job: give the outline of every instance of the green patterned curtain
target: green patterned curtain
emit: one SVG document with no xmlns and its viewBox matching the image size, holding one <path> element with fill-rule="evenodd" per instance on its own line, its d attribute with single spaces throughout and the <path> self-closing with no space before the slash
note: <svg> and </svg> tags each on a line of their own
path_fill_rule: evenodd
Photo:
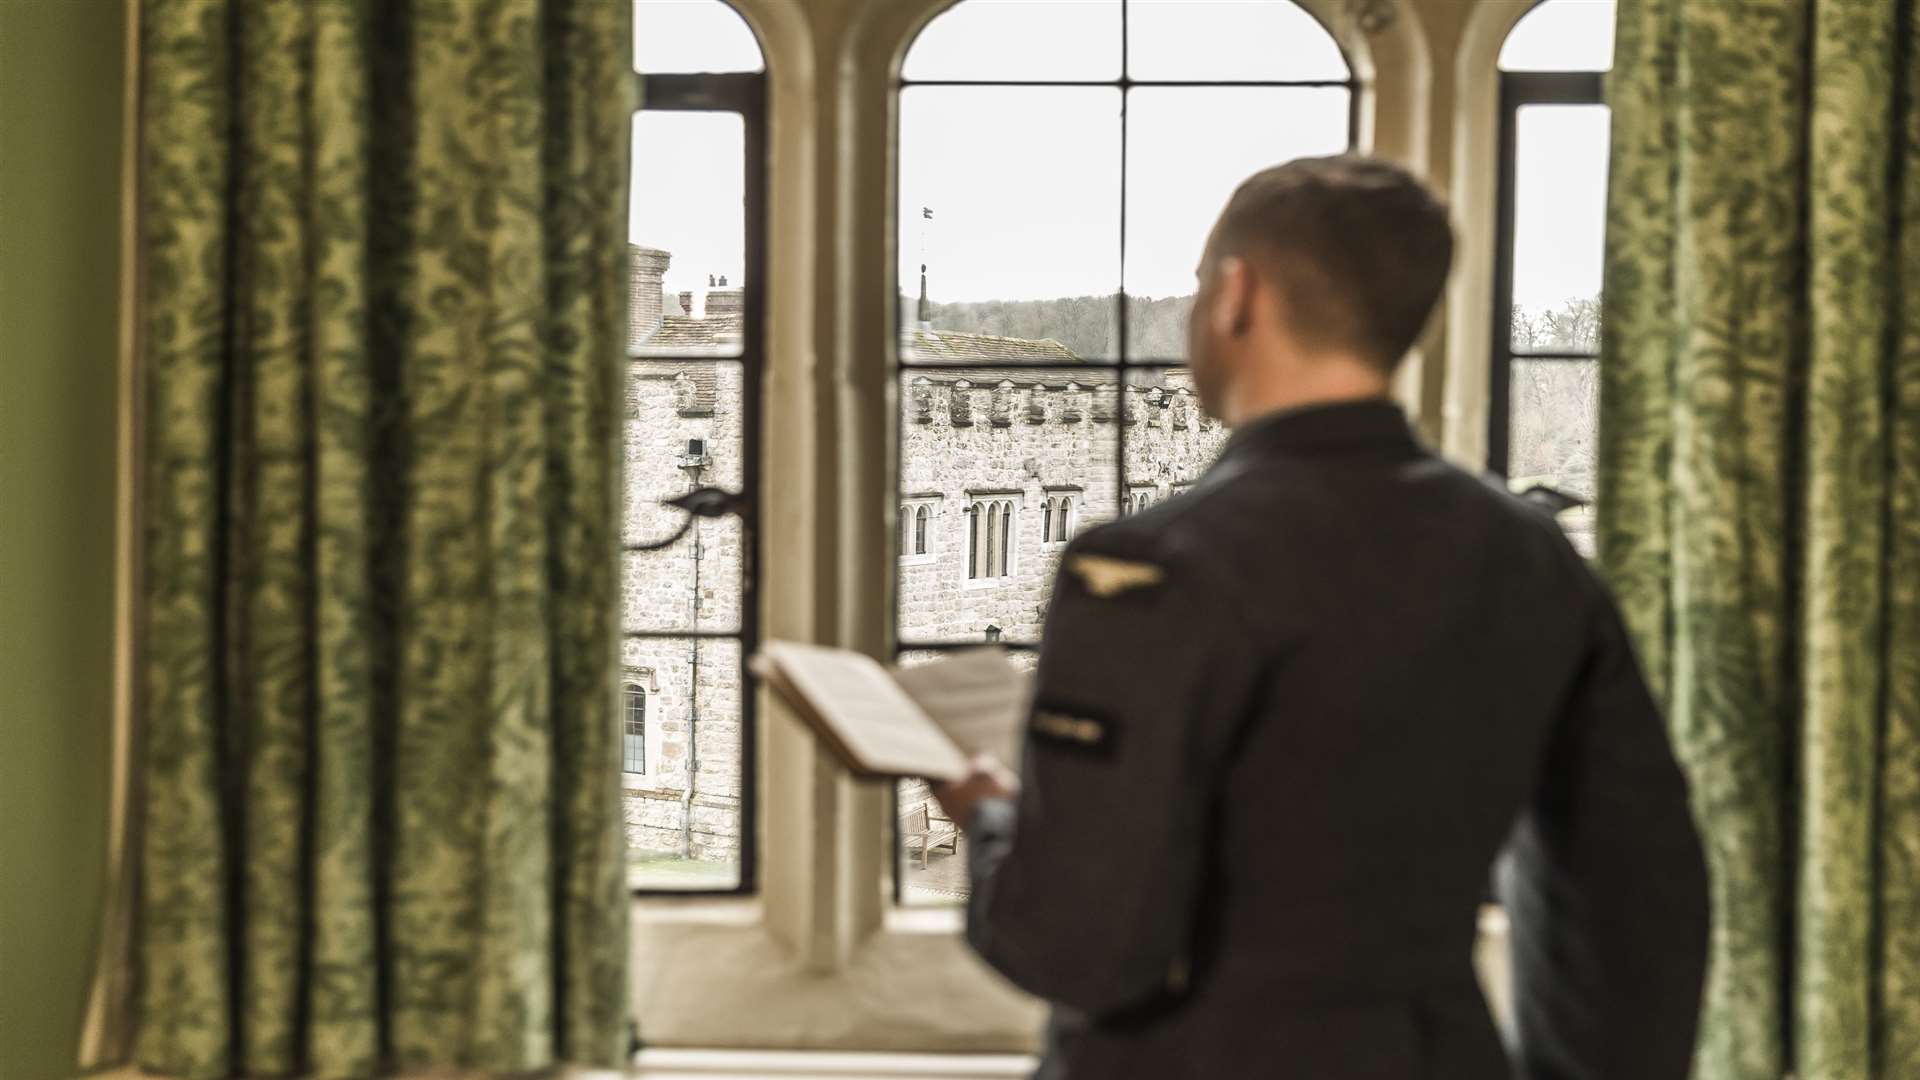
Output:
<svg viewBox="0 0 1920 1080">
<path fill-rule="evenodd" d="M 427 1065 L 516 1072 L 560 1061 L 614 1065 L 625 1051 L 625 906 L 616 727 L 618 441 L 631 62 L 631 0 L 145 0 L 141 7 L 145 419 L 142 836 L 135 1060 L 167 1076 L 360 1075 Z"/>
<path fill-rule="evenodd" d="M 1708 1080 L 1774 1080 L 1791 1070 L 1807 1080 L 1920 1077 L 1920 5 L 1903 0 L 1622 0 L 1611 94 L 1614 124 L 1602 369 L 1600 555 L 1669 707 L 1677 748 L 1691 775 L 1714 878 L 1714 954 L 1697 1075 Z"/>
</svg>

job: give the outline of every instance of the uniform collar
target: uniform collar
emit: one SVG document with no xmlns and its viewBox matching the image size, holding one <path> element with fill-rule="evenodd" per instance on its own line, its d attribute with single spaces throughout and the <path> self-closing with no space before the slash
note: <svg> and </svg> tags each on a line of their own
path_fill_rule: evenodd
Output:
<svg viewBox="0 0 1920 1080">
<path fill-rule="evenodd" d="M 1420 444 L 1402 408 L 1391 399 L 1383 397 L 1286 409 L 1257 418 L 1236 429 L 1222 451 L 1222 458 L 1265 452 L 1314 451 L 1360 448 L 1415 448 Z"/>
</svg>

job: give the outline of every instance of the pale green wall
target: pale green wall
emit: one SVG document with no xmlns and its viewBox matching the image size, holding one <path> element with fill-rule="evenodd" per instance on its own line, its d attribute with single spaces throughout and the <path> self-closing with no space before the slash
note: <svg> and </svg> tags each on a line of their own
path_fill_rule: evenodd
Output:
<svg viewBox="0 0 1920 1080">
<path fill-rule="evenodd" d="M 68 1076 L 83 1006 L 102 891 L 110 724 L 119 186 L 124 14 L 122 0 L 0 0 L 0 1078 L 22 1080 Z"/>
</svg>

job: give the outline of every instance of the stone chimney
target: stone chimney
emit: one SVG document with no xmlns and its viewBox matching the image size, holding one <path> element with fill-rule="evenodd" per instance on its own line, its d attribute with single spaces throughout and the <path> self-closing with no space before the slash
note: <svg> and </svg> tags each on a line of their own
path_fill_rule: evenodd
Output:
<svg viewBox="0 0 1920 1080">
<path fill-rule="evenodd" d="M 704 313 L 708 317 L 742 312 L 744 305 L 742 289 L 735 287 L 731 288 L 727 287 L 725 277 L 720 277 L 716 288 L 711 289 L 706 293 Z"/>
<path fill-rule="evenodd" d="M 639 348 L 662 326 L 663 310 L 663 280 L 672 256 L 666 251 L 630 244 L 629 323 L 628 347 L 631 351 Z"/>
</svg>

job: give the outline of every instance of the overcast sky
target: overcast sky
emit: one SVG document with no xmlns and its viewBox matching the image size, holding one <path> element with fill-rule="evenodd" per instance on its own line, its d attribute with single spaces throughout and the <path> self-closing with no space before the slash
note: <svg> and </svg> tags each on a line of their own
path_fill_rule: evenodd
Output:
<svg viewBox="0 0 1920 1080">
<path fill-rule="evenodd" d="M 914 293 L 924 250 L 934 300 L 1028 299 L 1111 293 L 1121 280 L 1121 93 L 1112 87 L 908 87 L 901 96 L 900 264 L 902 289 Z M 1343 88 L 1141 88 L 1127 100 L 1126 289 L 1144 297 L 1187 294 L 1206 231 L 1235 184 L 1256 169 L 1300 155 L 1336 152 L 1348 144 L 1349 93 Z M 635 118 L 631 238 L 673 253 L 668 288 L 702 290 L 709 275 L 742 275 L 742 132 L 734 115 L 642 112 Z M 1522 113 L 1519 132 L 1515 299 L 1537 309 L 1599 292 L 1606 153 L 1605 109 L 1537 106 Z M 1130 69 L 1134 79 L 1344 79 L 1339 49 L 1311 18 L 1285 0 L 1135 0 L 1129 16 Z M 908 79 L 1108 79 L 1119 74 L 1119 0 L 966 0 L 932 22 L 905 59 Z M 761 63 L 750 30 L 719 0 L 637 0 L 636 63 L 643 71 L 755 70 Z M 1501 59 L 1511 69 L 1603 66 L 1612 51 L 1612 0 L 1554 0 L 1521 22 Z"/>
</svg>

